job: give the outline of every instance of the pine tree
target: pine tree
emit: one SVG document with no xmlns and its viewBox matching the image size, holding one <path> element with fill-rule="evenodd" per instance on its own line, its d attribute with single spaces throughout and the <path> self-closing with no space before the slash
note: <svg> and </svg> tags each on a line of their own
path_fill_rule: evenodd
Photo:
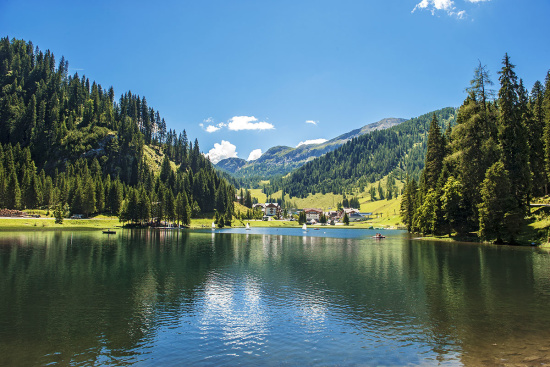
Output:
<svg viewBox="0 0 550 367">
<path fill-rule="evenodd" d="M 544 92 L 544 88 L 540 81 L 536 81 L 532 89 L 528 105 L 531 119 L 528 122 L 527 128 L 528 128 L 530 151 L 530 166 L 532 174 L 533 184 L 533 196 L 541 196 L 546 194 L 547 178 L 545 171 L 544 152 L 544 114 L 543 106 Z"/>
<path fill-rule="evenodd" d="M 97 211 L 101 213 L 104 211 L 105 207 L 105 192 L 103 182 L 99 176 L 96 182 L 96 207 Z"/>
<path fill-rule="evenodd" d="M 408 231 L 411 232 L 413 227 L 413 222 L 414 214 L 416 210 L 416 199 L 417 185 L 415 180 L 407 176 L 405 187 L 405 190 L 402 196 L 401 201 L 400 212 L 402 219 L 403 223 L 407 226 Z"/>
<path fill-rule="evenodd" d="M 54 211 L 55 221 L 55 223 L 60 224 L 64 223 L 63 222 L 63 213 L 62 206 L 61 204 L 57 204 Z"/>
<path fill-rule="evenodd" d="M 385 196 L 384 195 L 384 190 L 383 190 L 380 182 L 379 180 L 378 186 L 378 190 L 377 188 L 379 198 L 381 199 L 379 200 L 384 200 Z"/>
<path fill-rule="evenodd" d="M 87 216 L 96 211 L 96 188 L 93 179 L 88 175 L 85 181 L 84 187 L 83 200 L 84 198 L 83 205 L 83 210 Z"/>
<path fill-rule="evenodd" d="M 375 201 L 376 199 L 376 190 L 374 186 L 371 186 L 369 190 L 370 199 L 371 201 Z"/>
<path fill-rule="evenodd" d="M 511 64 L 507 53 L 503 60 L 503 66 L 499 74 L 499 78 L 501 86 L 498 94 L 499 98 L 499 132 L 498 136 L 502 155 L 502 160 L 505 169 L 509 174 L 512 193 L 519 209 L 524 211 L 527 207 L 531 182 L 531 177 L 529 165 L 529 150 L 527 130 L 522 120 L 520 104 L 518 93 L 518 87 L 516 74 L 513 70 L 515 66 Z"/>
<path fill-rule="evenodd" d="M 458 111 L 457 124 L 452 130 L 450 142 L 450 154 L 454 154 L 455 160 L 453 172 L 462 184 L 462 197 L 464 205 L 464 210 L 467 215 L 464 225 L 470 230 L 477 230 L 479 221 L 478 216 L 478 205 L 481 200 L 479 191 L 479 187 L 485 176 L 485 172 L 498 158 L 500 154 L 497 143 L 496 110 L 493 103 L 490 99 L 494 93 L 486 87 L 494 84 L 490 81 L 488 72 L 485 67 L 480 66 L 475 70 L 474 78 L 471 82 L 471 87 L 468 91 L 468 96 Z"/>
<path fill-rule="evenodd" d="M 443 187 L 441 197 L 442 209 L 445 219 L 449 225 L 449 234 L 454 230 L 460 234 L 465 232 L 467 219 L 467 214 L 463 197 L 463 187 L 461 182 L 452 176 L 450 176 Z"/>
<path fill-rule="evenodd" d="M 246 192 L 246 196 L 245 203 L 244 205 L 249 208 L 252 208 L 253 202 L 252 204 L 252 199 L 250 191 L 247 188 Z"/>
<path fill-rule="evenodd" d="M 187 226 L 190 224 L 191 220 L 191 210 L 187 196 L 185 192 L 180 192 L 182 193 L 179 193 L 176 200 L 177 204 L 177 209 L 178 216 L 181 221 L 183 225 Z"/>
<path fill-rule="evenodd" d="M 139 219 L 145 222 L 148 222 L 151 216 L 151 203 L 148 195 L 143 186 L 139 189 Z"/>
<path fill-rule="evenodd" d="M 438 221 L 437 215 L 438 203 L 438 198 L 436 190 L 430 189 L 426 194 L 423 201 L 419 206 L 417 201 L 418 208 L 415 214 L 414 221 L 414 228 L 418 231 L 425 234 L 435 234 L 438 229 L 437 227 Z"/>
<path fill-rule="evenodd" d="M 168 155 L 165 154 L 161 166 L 160 178 L 162 182 L 166 184 L 169 180 L 172 173 L 172 171 L 169 158 L 168 159 Z"/>
<path fill-rule="evenodd" d="M 344 214 L 343 221 L 343 222 L 347 227 L 349 224 L 349 217 L 346 211 Z"/>
<path fill-rule="evenodd" d="M 550 181 L 550 71 L 548 71 L 546 76 L 542 106 L 542 110 L 544 125 L 544 135 L 543 139 L 544 147 L 544 151 L 545 173 L 548 181 Z M 548 185 L 546 185 L 545 194 L 548 194 Z"/>
<path fill-rule="evenodd" d="M 431 189 L 435 189 L 443 167 L 443 159 L 445 155 L 445 141 L 440 129 L 436 115 L 434 113 L 430 126 L 428 138 L 424 172 L 426 185 L 423 189 L 427 191 Z"/>
<path fill-rule="evenodd" d="M 8 209 L 21 209 L 21 192 L 19 184 L 15 170 L 12 170 L 8 178 L 6 190 L 5 204 Z"/>
<path fill-rule="evenodd" d="M 514 242 L 521 225 L 523 217 L 521 210 L 517 205 L 516 199 L 513 194 L 512 185 L 509 174 L 503 163 L 499 161 L 487 170 L 486 177 L 481 186 L 481 191 L 482 201 L 479 206 L 479 225 L 481 237 L 487 240 L 494 239 L 498 244 L 506 240 L 510 242 Z"/>
</svg>

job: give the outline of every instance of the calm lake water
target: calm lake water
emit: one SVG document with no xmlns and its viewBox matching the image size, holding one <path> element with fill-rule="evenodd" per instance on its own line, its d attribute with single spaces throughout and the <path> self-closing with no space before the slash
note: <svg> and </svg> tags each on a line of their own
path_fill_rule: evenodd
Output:
<svg viewBox="0 0 550 367">
<path fill-rule="evenodd" d="M 99 232 L 48 232 L 0 233 L 0 365 L 174 365 L 374 365 L 391 366 L 414 365 L 539 365 L 550 362 L 550 254 L 537 249 L 414 241 L 401 231 L 387 231 L 384 241 L 371 238 L 375 231 L 326 228 L 321 230 L 265 229 L 196 232 L 120 230 L 110 237 Z"/>
</svg>

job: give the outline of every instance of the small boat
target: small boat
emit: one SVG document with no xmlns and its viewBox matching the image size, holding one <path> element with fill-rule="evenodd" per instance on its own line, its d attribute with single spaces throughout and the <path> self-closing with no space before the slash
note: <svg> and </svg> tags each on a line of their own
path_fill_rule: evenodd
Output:
<svg viewBox="0 0 550 367">
<path fill-rule="evenodd" d="M 320 228 L 314 228 L 314 230 L 320 230 Z"/>
<path fill-rule="evenodd" d="M 107 230 L 102 231 L 103 234 L 116 234 L 116 231 L 114 231 L 109 229 Z"/>
<path fill-rule="evenodd" d="M 307 231 L 307 225 L 304 223 L 302 227 L 302 230 Z"/>
<path fill-rule="evenodd" d="M 376 235 L 375 236 L 371 236 L 376 239 L 382 239 L 387 237 L 385 236 L 384 236 L 380 233 L 376 233 Z"/>
<path fill-rule="evenodd" d="M 246 225 L 246 230 L 250 230 L 250 226 L 248 222 Z"/>
<path fill-rule="evenodd" d="M 211 226 L 213 231 L 214 230 L 216 229 L 216 226 L 214 222 L 213 221 Z"/>
</svg>

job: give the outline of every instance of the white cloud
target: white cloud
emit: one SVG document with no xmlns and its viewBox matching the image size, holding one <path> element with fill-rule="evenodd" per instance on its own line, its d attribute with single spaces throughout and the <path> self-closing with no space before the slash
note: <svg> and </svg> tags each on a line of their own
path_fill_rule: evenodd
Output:
<svg viewBox="0 0 550 367">
<path fill-rule="evenodd" d="M 212 133 L 219 130 L 221 128 L 216 126 L 210 125 L 205 129 L 208 133 Z"/>
<path fill-rule="evenodd" d="M 211 161 L 215 164 L 224 159 L 233 157 L 237 158 L 236 146 L 227 141 L 223 140 L 222 139 L 221 143 L 215 143 L 214 146 L 205 156 L 209 157 Z"/>
<path fill-rule="evenodd" d="M 299 143 L 296 147 L 298 147 L 302 145 L 319 144 L 321 144 L 327 141 L 327 139 L 319 138 L 321 139 L 317 139 L 307 140 Z"/>
<path fill-rule="evenodd" d="M 318 121 L 310 120 L 308 120 L 304 121 L 308 124 L 310 124 L 317 125 Z"/>
<path fill-rule="evenodd" d="M 216 125 L 212 125 L 212 123 L 215 121 L 211 118 L 207 118 L 209 119 L 205 119 L 204 122 L 209 123 L 211 123 L 205 129 L 204 124 L 205 123 L 201 123 L 198 125 L 206 131 L 206 132 L 211 133 L 215 132 L 219 130 L 223 127 L 227 126 L 227 124 L 223 123 L 223 122 Z"/>
<path fill-rule="evenodd" d="M 429 4 L 428 0 L 422 0 L 421 2 L 417 4 L 413 10 L 413 12 L 418 8 L 422 9 L 427 8 Z"/>
<path fill-rule="evenodd" d="M 250 161 L 257 160 L 262 154 L 262 150 L 260 149 L 254 149 L 249 155 L 247 160 Z"/>
<path fill-rule="evenodd" d="M 258 119 L 253 116 L 233 116 L 229 121 L 227 125 L 229 129 L 234 131 L 247 130 L 267 130 L 274 129 L 274 125 L 270 123 L 262 121 L 257 123 Z"/>
<path fill-rule="evenodd" d="M 455 1 L 451 0 L 421 0 L 414 8 L 412 11 L 413 14 L 417 9 L 428 9 L 434 16 L 437 11 L 442 11 L 446 12 L 449 16 L 453 16 L 459 19 L 463 19 L 467 17 L 466 11 L 464 10 L 457 9 L 455 5 Z M 488 2 L 492 0 L 464 0 L 465 2 L 470 3 L 474 3 Z"/>
<path fill-rule="evenodd" d="M 465 10 L 460 10 L 456 13 L 456 8 L 453 0 L 423 0 L 417 4 L 412 11 L 413 14 L 417 9 L 429 9 L 433 16 L 436 11 L 444 11 L 451 16 L 455 16 L 460 19 L 464 18 L 466 14 Z M 480 1 L 478 0 L 472 0 L 475 1 Z"/>
<path fill-rule="evenodd" d="M 448 11 L 454 9 L 454 2 L 451 0 L 432 0 L 434 5 L 435 9 L 440 10 L 446 10 Z"/>
</svg>

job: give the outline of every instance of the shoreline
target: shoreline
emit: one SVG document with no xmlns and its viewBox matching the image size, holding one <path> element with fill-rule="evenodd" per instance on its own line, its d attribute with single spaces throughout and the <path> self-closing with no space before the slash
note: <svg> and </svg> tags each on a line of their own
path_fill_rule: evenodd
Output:
<svg viewBox="0 0 550 367">
<path fill-rule="evenodd" d="M 120 229 L 127 228 L 119 221 L 117 217 L 107 217 L 83 219 L 64 219 L 62 224 L 55 223 L 55 218 L 49 217 L 34 218 L 30 217 L 0 217 L 0 231 L 20 231 L 63 230 L 69 230 Z M 246 228 L 240 223 L 249 223 L 252 228 L 302 228 L 297 222 L 289 221 L 256 221 L 253 220 L 240 222 L 236 225 L 225 227 L 223 228 Z M 349 229 L 397 230 L 404 230 L 393 226 L 389 228 L 368 223 L 352 223 L 349 225 L 309 225 L 308 228 L 326 228 Z M 191 224 L 187 229 L 211 229 L 212 219 L 193 219 Z M 156 227 L 142 227 L 143 229 Z"/>
<path fill-rule="evenodd" d="M 0 217 L 0 232 L 5 231 L 41 231 L 64 230 L 95 230 L 120 229 L 123 227 L 116 217 L 106 217 L 86 219 L 64 219 L 62 224 L 55 223 L 55 218 L 47 217 L 36 218 L 20 217 Z"/>
</svg>

